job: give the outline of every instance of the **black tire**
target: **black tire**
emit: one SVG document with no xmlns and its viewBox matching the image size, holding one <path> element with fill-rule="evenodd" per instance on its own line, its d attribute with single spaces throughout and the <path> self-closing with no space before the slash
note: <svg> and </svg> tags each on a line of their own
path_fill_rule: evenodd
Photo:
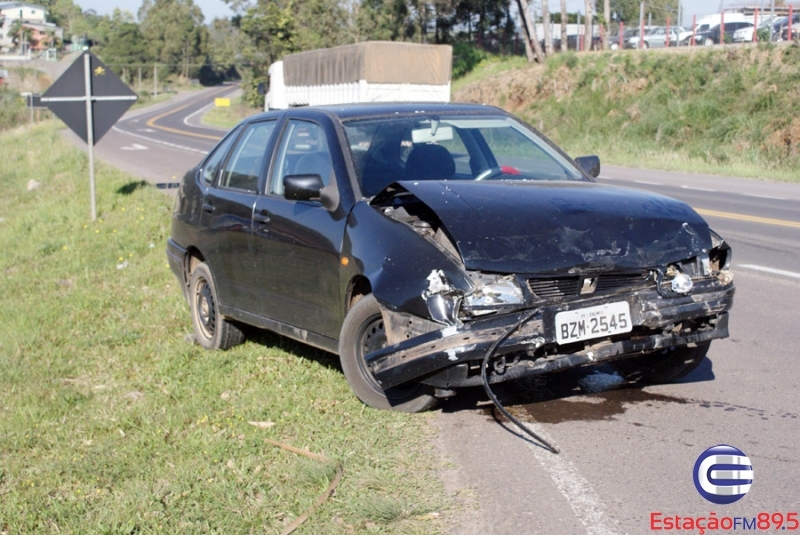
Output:
<svg viewBox="0 0 800 535">
<path fill-rule="evenodd" d="M 432 388 L 418 383 L 403 385 L 384 391 L 379 385 L 367 366 L 363 356 L 385 346 L 387 342 L 383 320 L 377 300 L 371 294 L 357 301 L 348 313 L 343 324 L 339 344 L 339 351 L 342 368 L 349 385 L 360 400 L 367 405 L 374 408 L 414 413 L 427 410 L 435 406 L 438 400 L 432 395 Z"/>
<path fill-rule="evenodd" d="M 696 369 L 705 358 L 711 342 L 705 342 L 692 346 L 682 346 L 625 360 L 613 361 L 609 364 L 625 379 L 631 381 L 641 381 L 653 383 L 671 383 L 687 375 Z"/>
<path fill-rule="evenodd" d="M 205 263 L 198 263 L 192 271 L 189 289 L 189 301 L 194 332 L 196 342 L 206 349 L 228 349 L 243 342 L 244 336 L 242 331 L 237 325 L 222 317 L 219 312 L 217 295 L 215 283 L 210 270 Z"/>
</svg>

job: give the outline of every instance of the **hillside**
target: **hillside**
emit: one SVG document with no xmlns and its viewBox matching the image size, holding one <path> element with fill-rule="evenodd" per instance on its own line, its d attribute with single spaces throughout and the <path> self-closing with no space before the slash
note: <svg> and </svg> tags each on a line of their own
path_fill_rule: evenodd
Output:
<svg viewBox="0 0 800 535">
<path fill-rule="evenodd" d="M 564 147 L 571 155 L 598 154 L 605 163 L 800 181 L 800 46 L 734 46 L 711 50 L 699 48 L 664 51 L 631 51 L 557 54 L 542 65 L 528 65 L 518 58 L 486 61 L 454 85 L 454 100 L 497 105 L 522 117 Z"/>
</svg>

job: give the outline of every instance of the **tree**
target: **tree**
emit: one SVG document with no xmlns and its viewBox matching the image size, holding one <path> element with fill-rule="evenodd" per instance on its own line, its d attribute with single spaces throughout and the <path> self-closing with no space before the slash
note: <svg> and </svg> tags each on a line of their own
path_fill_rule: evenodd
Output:
<svg viewBox="0 0 800 535">
<path fill-rule="evenodd" d="M 532 46 L 536 61 L 543 63 L 544 59 L 544 55 L 535 30 L 535 26 L 530 19 L 527 0 L 517 0 L 519 11 L 526 37 Z M 533 55 L 528 54 L 528 61 L 532 62 L 534 59 Z"/>
<path fill-rule="evenodd" d="M 151 61 L 146 40 L 138 25 L 134 22 L 123 22 L 114 25 L 110 32 L 108 41 L 98 48 L 98 54 L 103 60 L 107 64 L 119 73 L 122 65 L 141 65 Z"/>
<path fill-rule="evenodd" d="M 545 53 L 548 57 L 553 54 L 553 41 L 551 33 L 551 23 L 549 7 L 549 0 L 542 0 L 542 17 L 544 33 L 545 47 Z M 567 46 L 565 42 L 563 46 Z"/>
<path fill-rule="evenodd" d="M 560 10 L 561 38 L 561 42 L 562 50 L 566 51 L 568 48 L 567 23 L 568 15 L 567 16 L 566 0 L 560 0 Z"/>
<path fill-rule="evenodd" d="M 147 42 L 149 55 L 158 62 L 168 65 L 171 72 L 178 72 L 186 78 L 200 70 L 198 64 L 206 64 L 208 32 L 203 25 L 203 14 L 199 7 L 194 4 L 192 0 L 155 0 L 152 4 L 146 0 L 139 12 L 140 17 L 144 15 L 141 25 L 141 30 Z"/>
<path fill-rule="evenodd" d="M 668 16 L 673 20 L 676 20 L 678 8 L 678 0 L 648 0 L 645 5 L 645 18 L 648 19 L 648 14 L 652 15 L 652 20 L 654 24 L 664 25 Z M 610 0 L 610 9 L 615 15 L 615 19 L 629 23 L 638 23 L 640 10 L 640 0 Z"/>
<path fill-rule="evenodd" d="M 410 14 L 408 6 L 405 0 L 363 0 L 356 10 L 355 20 L 358 29 L 356 37 L 358 41 L 369 40 L 387 40 L 394 41 L 403 39 L 406 27 L 410 24 L 409 18 Z"/>
<path fill-rule="evenodd" d="M 12 42 L 22 51 L 24 51 L 25 45 L 29 44 L 32 34 L 32 30 L 27 26 L 24 23 L 21 19 L 15 19 L 9 29 L 9 35 L 12 35 Z"/>
</svg>

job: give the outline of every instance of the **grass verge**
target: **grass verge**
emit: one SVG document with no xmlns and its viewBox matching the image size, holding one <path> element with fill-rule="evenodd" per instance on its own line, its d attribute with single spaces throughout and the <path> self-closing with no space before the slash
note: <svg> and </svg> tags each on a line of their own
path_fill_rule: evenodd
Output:
<svg viewBox="0 0 800 535">
<path fill-rule="evenodd" d="M 254 108 L 247 105 L 241 96 L 231 99 L 231 106 L 225 107 L 212 106 L 203 117 L 203 122 L 211 126 L 226 128 L 231 128 L 244 119 L 263 110 Z"/>
<path fill-rule="evenodd" d="M 0 516 L 0 533 L 278 533 L 311 504 L 332 478 L 336 468 L 265 444 L 265 437 L 325 455 L 342 464 L 345 475 L 335 494 L 303 525 L 299 533 L 437 533 L 443 529 L 432 512 L 448 506 L 435 472 L 440 467 L 430 447 L 426 417 L 370 410 L 355 399 L 332 356 L 263 332 L 231 352 L 208 352 L 186 342 L 190 316 L 163 255 L 171 216 L 171 200 L 155 189 L 101 163 L 97 165 L 98 221 L 88 222 L 89 203 L 85 155 L 61 139 L 56 123 L 0 133 L 5 158 L 0 174 L 5 193 L 0 200 L 0 265 L 4 282 L 0 298 Z M 42 184 L 27 191 L 30 179 Z"/>
<path fill-rule="evenodd" d="M 800 181 L 797 169 L 800 162 L 800 49 L 797 45 L 774 46 L 767 44 L 756 46 L 734 46 L 710 50 L 703 47 L 670 51 L 627 51 L 577 54 L 570 52 L 553 56 L 542 66 L 520 66 L 518 57 L 505 61 L 494 59 L 455 85 L 455 99 L 497 105 L 523 117 L 574 155 L 599 154 L 604 162 L 632 166 L 793 181 Z"/>
</svg>

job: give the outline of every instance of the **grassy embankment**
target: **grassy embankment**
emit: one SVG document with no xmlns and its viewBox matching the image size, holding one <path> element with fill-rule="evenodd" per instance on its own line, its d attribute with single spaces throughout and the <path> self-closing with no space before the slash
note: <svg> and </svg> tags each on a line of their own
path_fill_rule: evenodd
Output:
<svg viewBox="0 0 800 535">
<path fill-rule="evenodd" d="M 800 47 L 762 45 L 755 47 L 734 46 L 716 50 L 630 51 L 582 54 L 567 53 L 554 56 L 542 66 L 529 66 L 518 58 L 507 60 L 488 60 L 454 84 L 454 99 L 498 105 L 524 118 L 574 155 L 598 154 L 605 163 L 795 181 L 800 180 Z"/>
<path fill-rule="evenodd" d="M 157 190 L 103 164 L 97 166 L 99 219 L 90 223 L 86 155 L 62 140 L 54 122 L 0 133 L 4 154 L 0 177 L 5 193 L 0 200 L 0 269 L 3 279 L 0 304 L 0 533 L 278 533 L 311 504 L 328 485 L 336 465 L 313 460 L 266 444 L 265 437 L 329 456 L 344 467 L 344 478 L 333 495 L 303 526 L 299 533 L 436 533 L 442 529 L 435 513 L 449 505 L 434 471 L 439 467 L 430 446 L 426 417 L 370 410 L 354 399 L 333 356 L 266 334 L 228 352 L 207 352 L 185 341 L 190 328 L 188 311 L 164 255 L 172 202 Z M 42 186 L 26 192 L 30 178 Z"/>
</svg>

